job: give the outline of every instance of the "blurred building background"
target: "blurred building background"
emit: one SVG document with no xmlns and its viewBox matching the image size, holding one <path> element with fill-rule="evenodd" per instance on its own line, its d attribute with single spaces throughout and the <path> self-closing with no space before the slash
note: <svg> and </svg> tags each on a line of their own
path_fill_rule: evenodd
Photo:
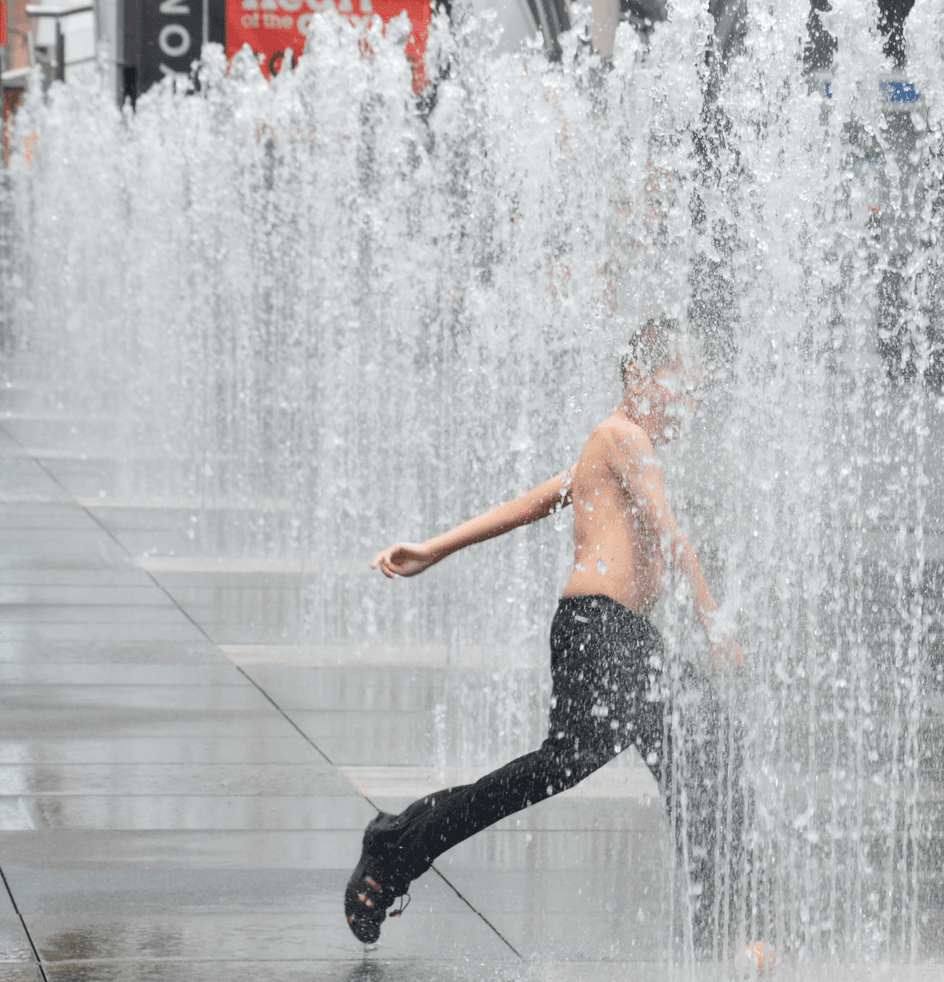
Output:
<svg viewBox="0 0 944 982">
<path fill-rule="evenodd" d="M 297 58 L 304 47 L 306 31 L 312 12 L 323 10 L 330 0 L 35 0 L 4 0 L 7 33 L 0 52 L 6 115 L 16 106 L 32 65 L 40 67 L 45 83 L 93 68 L 97 58 L 119 100 L 132 99 L 167 75 L 187 75 L 204 42 L 224 44 L 230 58 L 246 43 L 254 50 L 266 76 L 279 71 L 287 49 Z M 469 6 L 476 15 L 492 10 L 503 28 L 498 50 L 515 50 L 525 39 L 540 35 L 550 58 L 559 57 L 558 35 L 569 28 L 571 0 L 470 0 Z M 666 0 L 588 0 L 593 12 L 592 41 L 604 56 L 611 56 L 616 28 L 622 20 L 644 35 L 667 18 Z M 339 13 L 355 19 L 379 14 L 386 22 L 406 10 L 415 28 L 406 52 L 418 67 L 418 87 L 425 85 L 422 64 L 430 7 L 440 5 L 451 13 L 456 0 L 334 0 Z M 740 47 L 749 0 L 709 0 L 708 8 L 715 21 L 716 60 L 720 67 Z M 904 66 L 903 26 L 915 0 L 878 0 L 878 26 L 886 38 L 886 53 L 899 68 Z M 810 0 L 808 67 L 814 71 L 828 70 L 836 43 L 820 24 L 819 13 L 830 10 L 829 0 Z"/>
<path fill-rule="evenodd" d="M 117 55 L 116 41 L 119 8 L 117 0 L 69 0 L 58 2 L 51 0 L 3 0 L 7 8 L 7 37 L 1 53 L 5 89 L 17 91 L 21 87 L 20 80 L 32 65 L 40 65 L 51 81 L 59 69 L 62 73 L 86 70 L 95 63 L 96 50 L 101 50 L 104 62 L 114 74 Z M 57 22 L 63 39 L 64 56 L 61 68 L 57 58 L 56 42 Z"/>
</svg>

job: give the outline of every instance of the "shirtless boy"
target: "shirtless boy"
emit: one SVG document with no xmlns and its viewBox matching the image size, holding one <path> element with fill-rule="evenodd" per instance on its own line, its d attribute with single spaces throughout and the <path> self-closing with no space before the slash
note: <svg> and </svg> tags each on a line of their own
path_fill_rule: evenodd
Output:
<svg viewBox="0 0 944 982">
<path fill-rule="evenodd" d="M 648 322 L 621 365 L 624 387 L 622 401 L 613 414 L 596 426 L 574 466 L 523 495 L 424 543 L 400 543 L 379 553 L 372 565 L 389 577 L 417 575 L 455 551 L 541 519 L 570 504 L 574 509 L 574 566 L 551 626 L 552 690 L 548 736 L 540 748 L 507 764 L 472 784 L 445 789 L 411 803 L 400 815 L 379 814 L 364 831 L 362 856 L 345 890 L 345 911 L 351 931 L 364 943 L 376 942 L 388 908 L 446 850 L 504 817 L 572 787 L 633 743 L 658 780 L 663 777 L 665 711 L 656 691 L 661 668 L 661 639 L 647 617 L 662 591 L 666 562 L 689 579 L 695 609 L 709 637 L 712 668 L 744 663 L 739 647 L 715 628 L 716 607 L 694 552 L 666 501 L 663 474 L 654 449 L 676 436 L 681 418 L 694 410 L 671 321 Z"/>
</svg>

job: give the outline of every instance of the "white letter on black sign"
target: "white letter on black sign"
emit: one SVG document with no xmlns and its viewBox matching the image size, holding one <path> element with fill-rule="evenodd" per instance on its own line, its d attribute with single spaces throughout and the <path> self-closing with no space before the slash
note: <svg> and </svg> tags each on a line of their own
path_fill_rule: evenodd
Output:
<svg viewBox="0 0 944 982">
<path fill-rule="evenodd" d="M 168 16 L 181 15 L 189 15 L 190 11 L 189 6 L 185 5 L 182 0 L 162 0 L 159 6 L 159 12 Z"/>
<path fill-rule="evenodd" d="M 162 52 L 169 57 L 175 58 L 185 55 L 191 46 L 191 38 L 188 29 L 180 24 L 167 24 L 162 29 L 159 36 L 159 46 Z M 179 43 L 172 45 L 170 39 L 175 33 L 179 38 Z"/>
</svg>

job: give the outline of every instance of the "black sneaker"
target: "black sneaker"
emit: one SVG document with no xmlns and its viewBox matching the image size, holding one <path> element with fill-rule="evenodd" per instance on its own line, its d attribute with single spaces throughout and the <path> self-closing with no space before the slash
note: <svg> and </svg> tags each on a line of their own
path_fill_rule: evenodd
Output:
<svg viewBox="0 0 944 982">
<path fill-rule="evenodd" d="M 387 916 L 387 910 L 398 897 L 408 896 L 410 877 L 397 869 L 398 865 L 390 853 L 390 847 L 381 841 L 381 833 L 395 829 L 396 816 L 382 812 L 369 823 L 364 833 L 361 857 L 345 889 L 345 911 L 351 931 L 364 944 L 376 943 L 380 935 L 380 926 Z M 404 904 L 390 916 L 399 916 L 405 908 Z"/>
</svg>

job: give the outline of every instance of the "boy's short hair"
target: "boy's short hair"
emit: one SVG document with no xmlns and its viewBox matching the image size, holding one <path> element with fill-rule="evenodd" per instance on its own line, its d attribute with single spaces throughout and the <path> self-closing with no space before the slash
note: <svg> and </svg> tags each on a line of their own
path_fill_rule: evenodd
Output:
<svg viewBox="0 0 944 982">
<path fill-rule="evenodd" d="M 631 338 L 627 349 L 620 360 L 620 371 L 622 383 L 626 384 L 629 367 L 635 363 L 645 374 L 651 374 L 674 361 L 677 355 L 678 321 L 664 314 L 657 318 L 650 318 L 641 329 Z"/>
</svg>

